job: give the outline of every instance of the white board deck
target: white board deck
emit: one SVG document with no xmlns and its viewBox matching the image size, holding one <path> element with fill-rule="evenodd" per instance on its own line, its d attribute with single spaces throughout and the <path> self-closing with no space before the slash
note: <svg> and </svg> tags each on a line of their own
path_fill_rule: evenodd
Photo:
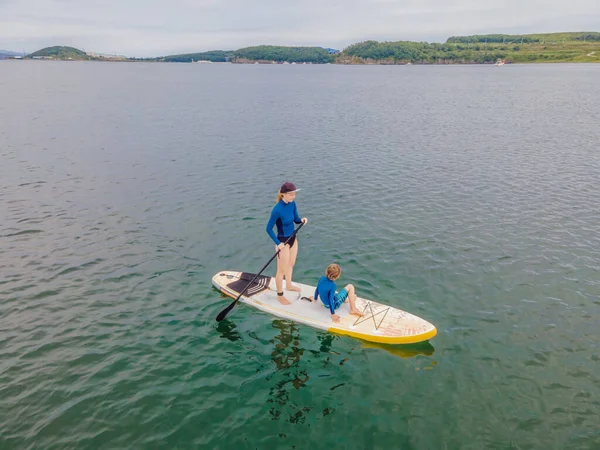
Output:
<svg viewBox="0 0 600 450">
<path fill-rule="evenodd" d="M 242 295 L 240 301 L 268 313 L 319 329 L 326 330 L 334 333 L 356 337 L 367 341 L 391 344 L 405 344 L 421 342 L 433 338 L 437 333 L 436 328 L 429 322 L 405 311 L 370 300 L 358 297 L 356 303 L 357 308 L 365 315 L 360 317 L 349 314 L 349 305 L 347 301 L 335 312 L 341 317 L 340 322 L 336 323 L 332 321 L 329 309 L 323 305 L 322 301 L 312 302 L 300 299 L 304 296 L 309 297 L 314 295 L 315 287 L 294 282 L 293 285 L 300 288 L 302 292 L 285 291 L 286 298 L 290 301 L 292 305 L 281 305 L 277 299 L 274 278 L 264 277 L 263 282 L 268 288 L 254 294 Z M 252 274 L 244 274 L 246 281 L 238 284 L 238 291 L 228 285 L 240 280 L 243 272 L 223 271 L 216 274 L 212 280 L 213 285 L 222 292 L 235 299 L 251 279 Z"/>
</svg>

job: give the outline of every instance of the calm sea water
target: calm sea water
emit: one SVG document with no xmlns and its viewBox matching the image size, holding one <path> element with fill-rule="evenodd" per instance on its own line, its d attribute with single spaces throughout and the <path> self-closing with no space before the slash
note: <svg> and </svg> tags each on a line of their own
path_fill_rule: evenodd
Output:
<svg viewBox="0 0 600 450">
<path fill-rule="evenodd" d="M 3 61 L 0 65 L 0 443 L 2 449 L 256 448 L 457 449 L 600 448 L 600 152 L 600 65 L 434 66 L 381 67 L 127 64 Z M 331 261 L 343 265 L 342 283 L 354 282 L 360 294 L 412 312 L 436 324 L 440 334 L 427 344 L 399 347 L 374 346 L 280 320 L 241 304 L 219 325 L 213 319 L 230 302 L 211 287 L 211 276 L 222 269 L 258 271 L 272 255 L 273 247 L 264 229 L 278 186 L 288 179 L 303 189 L 296 198 L 300 213 L 311 221 L 299 233 L 300 253 L 294 279 L 312 285 Z"/>
</svg>

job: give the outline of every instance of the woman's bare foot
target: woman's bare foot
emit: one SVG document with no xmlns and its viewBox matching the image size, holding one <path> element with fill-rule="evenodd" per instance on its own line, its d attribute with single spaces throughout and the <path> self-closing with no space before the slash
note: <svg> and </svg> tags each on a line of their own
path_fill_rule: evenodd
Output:
<svg viewBox="0 0 600 450">
<path fill-rule="evenodd" d="M 301 292 L 301 288 L 293 286 L 294 285 L 287 285 L 286 283 L 286 290 L 288 291 Z"/>
<path fill-rule="evenodd" d="M 361 316 L 361 317 L 365 315 L 358 310 L 356 309 L 350 309 L 350 314 L 353 315 Z"/>
<path fill-rule="evenodd" d="M 278 294 L 277 299 L 282 305 L 290 305 L 291 303 L 284 297 L 286 296 L 279 296 Z"/>
</svg>

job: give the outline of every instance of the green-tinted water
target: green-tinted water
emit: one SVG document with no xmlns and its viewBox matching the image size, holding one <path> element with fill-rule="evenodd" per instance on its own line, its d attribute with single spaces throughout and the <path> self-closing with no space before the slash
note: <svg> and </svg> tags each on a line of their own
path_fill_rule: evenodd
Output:
<svg viewBox="0 0 600 450">
<path fill-rule="evenodd" d="M 598 101 L 600 67 L 591 65 L 472 67 L 414 67 L 262 66 L 6 62 L 1 63 L 0 194 L 0 449 L 125 448 L 461 448 L 599 448 L 600 442 L 599 312 L 599 210 Z M 220 325 L 213 318 L 230 302 L 211 287 L 211 275 L 223 269 L 258 271 L 274 252 L 264 229 L 279 184 L 289 179 L 303 189 L 296 197 L 300 213 L 311 221 L 299 234 L 300 254 L 294 279 L 313 285 L 328 263 L 336 260 L 345 269 L 340 283 L 354 282 L 362 295 L 408 310 L 436 324 L 439 335 L 429 343 L 406 347 L 374 346 L 277 319 L 240 304 Z"/>
</svg>

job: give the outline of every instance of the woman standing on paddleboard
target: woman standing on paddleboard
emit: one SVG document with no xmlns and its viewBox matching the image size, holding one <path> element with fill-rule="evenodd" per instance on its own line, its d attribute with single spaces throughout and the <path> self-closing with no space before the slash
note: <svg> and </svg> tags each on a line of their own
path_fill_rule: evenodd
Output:
<svg viewBox="0 0 600 450">
<path fill-rule="evenodd" d="M 284 275 L 286 282 L 286 290 L 299 292 L 300 288 L 293 286 L 292 281 L 292 274 L 297 255 L 299 243 L 296 236 L 292 237 L 288 243 L 284 244 L 288 238 L 292 235 L 295 229 L 295 224 L 306 223 L 308 222 L 307 218 L 300 219 L 295 202 L 295 197 L 298 190 L 292 182 L 285 182 L 281 187 L 277 196 L 276 202 L 266 227 L 266 231 L 276 245 L 276 249 L 280 251 L 277 258 L 277 271 L 276 278 L 277 298 L 280 303 L 286 305 L 290 304 L 283 291 L 283 281 Z M 276 225 L 277 230 L 277 234 L 274 233 L 273 229 Z"/>
</svg>

